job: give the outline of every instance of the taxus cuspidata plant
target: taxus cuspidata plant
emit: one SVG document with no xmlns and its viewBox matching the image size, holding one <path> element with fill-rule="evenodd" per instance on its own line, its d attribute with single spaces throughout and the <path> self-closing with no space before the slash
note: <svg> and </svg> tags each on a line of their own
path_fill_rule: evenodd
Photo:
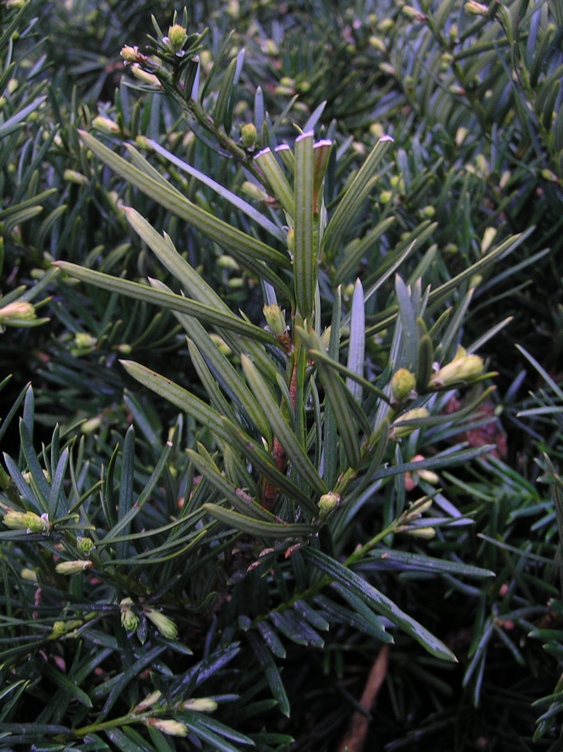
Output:
<svg viewBox="0 0 563 752">
<path fill-rule="evenodd" d="M 440 470 L 461 467 L 489 450 L 456 443 L 455 436 L 472 424 L 474 412 L 490 393 L 484 361 L 477 351 L 495 334 L 500 324 L 472 344 L 462 343 L 462 327 L 477 274 L 522 242 L 519 235 L 488 251 L 475 265 L 433 289 L 422 282 L 433 252 L 424 253 L 413 269 L 408 260 L 435 229 L 427 220 L 393 249 L 383 243 L 392 214 L 366 228 L 366 210 L 394 141 L 383 135 L 335 197 L 328 186 L 337 147 L 334 134 L 316 138 L 310 127 L 285 144 L 270 142 L 265 114 L 243 128 L 240 140 L 231 137 L 232 91 L 241 58 L 231 63 L 210 108 L 201 104 L 206 84 L 199 81 L 196 56 L 202 35 L 188 35 L 185 20 L 164 34 L 158 29 L 147 54 L 131 46 L 123 52 L 145 85 L 169 93 L 204 133 L 247 172 L 246 191 L 260 197 L 257 207 L 153 141 L 142 144 L 217 193 L 237 211 L 237 223 L 226 222 L 187 198 L 130 144 L 126 159 L 87 132 L 80 133 L 87 160 L 99 159 L 130 185 L 209 238 L 248 275 L 262 295 L 263 319 L 232 310 L 171 240 L 130 205 L 116 208 L 170 274 L 177 292 L 156 279 L 135 282 L 62 261 L 55 267 L 85 284 L 93 297 L 97 287 L 170 310 L 183 330 L 199 385 L 177 383 L 133 360 L 120 361 L 129 375 L 182 413 L 163 447 L 139 397 L 125 396 L 135 424 L 117 444 L 107 465 L 84 462 L 83 451 L 57 431 L 39 457 L 33 449 L 33 393 L 25 392 L 21 465 L 8 456 L 3 498 L 3 541 L 24 568 L 20 570 L 3 559 L 5 579 L 18 594 L 10 619 L 15 642 L 3 651 L 3 691 L 10 700 L 1 719 L 14 744 L 51 740 L 66 749 L 86 743 L 97 749 L 167 748 L 166 734 L 183 750 L 195 743 L 230 752 L 244 745 L 287 750 L 288 735 L 263 732 L 262 715 L 276 705 L 285 716 L 292 711 L 281 671 L 288 648 L 327 652 L 352 627 L 376 645 L 392 642 L 403 632 L 439 661 L 456 661 L 453 652 L 389 593 L 384 575 L 386 568 L 446 574 L 450 579 L 491 577 L 493 573 L 446 554 L 436 557 L 423 552 L 427 540 L 452 540 L 470 523 L 440 490 Z M 57 686 L 57 702 L 43 705 L 32 724 L 22 709 L 28 695 L 41 704 L 48 683 Z M 453 414 L 446 409 L 456 389 L 469 389 L 462 408 Z M 10 668 L 26 660 L 29 678 L 10 683 Z M 363 259 L 381 244 L 374 266 L 362 271 Z M 121 132 L 98 120 L 98 128 Z"/>
</svg>

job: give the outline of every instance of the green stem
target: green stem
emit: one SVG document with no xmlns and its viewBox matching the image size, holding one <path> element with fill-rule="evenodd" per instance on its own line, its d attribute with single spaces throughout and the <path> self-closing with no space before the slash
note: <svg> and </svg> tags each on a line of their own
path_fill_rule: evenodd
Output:
<svg viewBox="0 0 563 752">
<path fill-rule="evenodd" d="M 360 464 L 366 460 L 376 447 L 381 435 L 381 431 L 386 422 L 384 421 L 365 442 L 361 450 L 361 455 Z M 333 492 L 342 497 L 350 484 L 357 476 L 357 471 L 352 468 L 348 468 L 339 478 Z M 389 413 L 389 423 L 392 423 L 398 413 L 395 409 L 390 408 Z"/>
<path fill-rule="evenodd" d="M 198 102 L 192 98 L 187 102 L 179 92 L 172 88 L 167 87 L 169 93 L 175 100 L 182 110 L 185 116 L 193 116 L 200 126 L 215 138 L 216 141 L 239 163 L 243 165 L 256 178 L 264 185 L 263 175 L 254 164 L 251 156 L 231 138 L 219 128 L 217 126 L 212 118 Z"/>
<path fill-rule="evenodd" d="M 282 613 L 292 608 L 296 602 L 314 597 L 333 582 L 333 578 L 328 575 L 323 575 L 319 581 L 305 590 L 295 594 L 292 598 L 265 614 L 255 618 L 252 622 L 252 628 L 264 621 L 273 613 Z M 353 552 L 344 563 L 344 566 L 348 567 L 359 559 L 375 546 L 388 535 L 394 532 L 396 528 L 402 524 L 403 520 L 400 516 L 360 548 Z"/>
<path fill-rule="evenodd" d="M 72 732 L 75 737 L 83 737 L 90 733 L 97 733 L 112 728 L 118 727 L 132 723 L 142 722 L 145 718 L 145 716 L 139 716 L 130 714 L 99 723 L 95 723 L 81 728 L 75 729 Z"/>
</svg>

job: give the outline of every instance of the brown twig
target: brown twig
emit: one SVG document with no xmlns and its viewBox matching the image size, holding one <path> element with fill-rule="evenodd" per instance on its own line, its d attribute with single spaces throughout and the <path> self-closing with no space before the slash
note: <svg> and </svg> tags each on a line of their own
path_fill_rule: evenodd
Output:
<svg viewBox="0 0 563 752">
<path fill-rule="evenodd" d="M 389 650 L 390 646 L 386 643 L 381 649 L 371 669 L 359 705 L 365 710 L 367 714 L 357 711 L 353 714 L 347 731 L 338 748 L 338 752 L 363 752 L 370 722 L 369 713 L 373 709 L 378 694 L 386 676 L 388 665 Z"/>
<path fill-rule="evenodd" d="M 279 472 L 284 473 L 287 465 L 287 457 L 283 448 L 277 437 L 274 437 L 272 452 L 276 468 Z M 269 511 L 273 511 L 278 494 L 278 490 L 271 482 L 267 481 L 262 496 L 261 505 Z M 290 386 L 290 394 L 293 408 L 295 409 L 296 401 L 297 381 L 297 365 L 294 364 L 291 377 Z"/>
</svg>

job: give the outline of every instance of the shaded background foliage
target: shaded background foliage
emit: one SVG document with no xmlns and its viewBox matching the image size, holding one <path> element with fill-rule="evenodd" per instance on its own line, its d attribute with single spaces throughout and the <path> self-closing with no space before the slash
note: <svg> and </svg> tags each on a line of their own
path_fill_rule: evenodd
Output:
<svg viewBox="0 0 563 752">
<path fill-rule="evenodd" d="M 383 132 L 396 141 L 357 223 L 357 238 L 392 215 L 394 222 L 342 277 L 345 305 L 351 303 L 349 286 L 360 273 L 365 284 L 387 253 L 419 236 L 422 240 L 400 270 L 404 278 L 421 275 L 434 288 L 454 278 L 511 235 L 535 228 L 513 252 L 481 271 L 463 327 L 463 344 L 475 342 L 500 322 L 512 319 L 484 348 L 499 387 L 488 407 L 502 423 L 487 435 L 500 442 L 501 456 L 440 473 L 445 496 L 475 524 L 421 546 L 399 545 L 400 549 L 473 564 L 496 573 L 496 580 L 470 581 L 389 565 L 384 571 L 386 593 L 455 651 L 460 663 L 455 668 L 425 654 L 406 637 L 396 636 L 385 686 L 373 714 L 369 749 L 491 749 L 559 749 L 561 648 L 559 558 L 561 426 L 561 214 L 563 161 L 562 52 L 563 20 L 558 2 L 492 4 L 487 17 L 470 15 L 459 1 L 422 3 L 412 11 L 394 2 L 354 3 L 200 2 L 189 7 L 190 28 L 211 27 L 200 56 L 203 77 L 211 78 L 203 104 L 212 112 L 231 60 L 245 47 L 245 57 L 233 102 L 234 139 L 241 124 L 256 120 L 261 93 L 267 115 L 260 145 L 294 141 L 294 123 L 335 139 L 336 149 L 325 180 L 329 208 Z M 50 317 L 48 326 L 7 329 L 0 342 L 3 375 L 14 374 L 2 392 L 4 417 L 18 397 L 30 435 L 20 469 L 29 468 L 29 447 L 55 446 L 54 427 L 76 444 L 74 504 L 89 489 L 113 467 L 118 479 L 127 471 L 125 427 L 134 420 L 137 434 L 132 482 L 138 495 L 163 457 L 165 437 L 174 440 L 162 476 L 141 519 L 146 527 L 166 525 L 194 476 L 183 449 L 206 437 L 171 405 L 144 390 L 116 364 L 120 357 L 136 360 L 204 396 L 181 329 L 170 312 L 52 275 L 53 258 L 137 280 L 153 277 L 178 290 L 178 285 L 124 219 L 119 204 L 133 205 L 159 232 L 166 230 L 177 247 L 236 313 L 241 307 L 253 323 L 262 324 L 262 299 L 257 280 L 207 237 L 131 186 L 88 152 L 77 136 L 77 127 L 96 133 L 120 153 L 124 142 L 151 138 L 240 196 L 248 176 L 191 122 L 188 126 L 177 103 L 156 93 L 139 91 L 118 53 L 124 44 L 144 46 L 152 12 L 166 30 L 175 7 L 167 2 L 118 2 L 2 4 L 2 30 L 21 14 L 2 42 L 2 127 L 20 112 L 22 127 L 2 135 L 3 296 L 26 284 L 32 302 L 50 298 L 37 312 Z M 258 735 L 264 727 L 297 739 L 292 749 L 328 749 L 349 718 L 380 644 L 376 639 L 343 625 L 329 636 L 323 653 L 288 642 L 283 679 L 293 710 L 288 721 L 270 703 L 271 692 L 259 667 L 249 669 L 237 645 L 204 685 L 207 695 L 233 694 L 219 719 L 228 726 Z M 57 644 L 52 655 L 86 677 L 105 651 L 126 651 L 128 669 L 143 658 L 121 632 L 115 604 L 93 627 L 81 655 L 69 640 Z M 180 626 L 199 661 L 229 649 L 228 623 L 242 613 L 223 611 L 220 645 L 207 597 L 216 587 L 211 565 L 203 578 L 186 586 L 204 613 L 182 614 Z M 33 707 L 38 722 L 54 686 L 68 693 L 54 665 L 31 659 L 20 664 L 22 684 L 8 693 L 5 723 L 21 722 Z M 232 205 L 149 150 L 147 157 L 187 198 L 245 232 L 250 224 Z M 392 326 L 382 327 L 377 314 L 393 303 L 394 287 L 389 280 L 367 308 L 368 354 L 375 374 L 384 369 L 392 343 Z M 115 592 L 106 584 L 88 584 L 86 596 L 58 580 L 44 589 L 43 636 L 49 635 L 60 612 L 60 591 L 72 602 L 111 603 Z M 364 542 L 382 529 L 380 501 L 367 502 L 348 530 L 348 540 Z M 34 590 L 3 557 L 6 618 L 14 580 L 23 596 L 15 608 L 31 610 Z M 423 438 L 431 452 L 469 437 L 458 429 L 433 427 Z M 17 420 L 4 422 L 3 447 L 15 460 L 21 452 Z M 237 583 L 232 599 L 245 605 L 260 592 L 260 577 Z M 19 559 L 29 569 L 48 569 L 44 554 L 27 541 Z M 149 688 L 142 682 L 123 683 L 121 706 L 133 707 Z M 322 301 L 329 301 L 337 269 L 328 263 L 320 276 Z M 166 603 L 166 582 L 175 575 L 165 566 L 154 586 Z M 110 743 L 121 750 L 143 741 L 116 733 Z M 457 310 L 468 292 L 469 279 L 447 301 Z M 106 702 L 107 691 L 92 683 L 94 705 Z M 263 739 L 264 749 L 285 749 L 288 742 Z M 182 672 L 194 663 L 176 644 Z M 163 653 L 158 636 L 152 638 L 155 666 Z M 164 678 L 171 666 L 168 652 L 158 669 Z M 23 397 L 22 388 L 31 379 L 35 397 Z M 107 134 L 100 115 L 119 125 Z M 477 420 L 474 430 L 472 441 L 485 431 Z M 115 686 L 121 676 L 113 662 Z"/>
</svg>

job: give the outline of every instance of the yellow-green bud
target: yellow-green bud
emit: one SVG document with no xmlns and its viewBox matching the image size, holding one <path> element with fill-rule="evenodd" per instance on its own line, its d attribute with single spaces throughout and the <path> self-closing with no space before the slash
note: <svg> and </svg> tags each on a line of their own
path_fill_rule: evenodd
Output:
<svg viewBox="0 0 563 752">
<path fill-rule="evenodd" d="M 385 52 L 386 46 L 384 40 L 379 37 L 375 35 L 370 36 L 368 41 L 371 47 L 381 52 Z"/>
<path fill-rule="evenodd" d="M 182 723 L 174 720 L 166 720 L 154 718 L 150 718 L 145 721 L 146 724 L 155 728 L 165 734 L 175 736 L 183 737 L 187 736 L 188 730 L 186 726 Z"/>
<path fill-rule="evenodd" d="M 249 150 L 253 150 L 256 144 L 257 140 L 257 129 L 253 123 L 248 123 L 241 127 L 241 141 L 244 148 Z"/>
<path fill-rule="evenodd" d="M 211 698 L 192 698 L 182 704 L 182 708 L 198 712 L 202 712 L 209 713 L 213 712 L 217 709 L 218 705 L 216 701 Z"/>
<path fill-rule="evenodd" d="M 107 193 L 107 197 L 112 207 L 116 213 L 124 213 L 123 207 L 123 203 L 117 191 L 110 191 Z"/>
<path fill-rule="evenodd" d="M 240 3 L 236 0 L 229 0 L 227 8 L 227 13 L 230 17 L 234 19 L 238 19 L 240 15 Z"/>
<path fill-rule="evenodd" d="M 401 8 L 402 13 L 410 19 L 414 21 L 421 22 L 425 22 L 427 19 L 426 15 L 411 6 L 406 6 L 406 5 Z"/>
<path fill-rule="evenodd" d="M 99 428 L 102 423 L 102 419 L 100 417 L 96 417 L 88 420 L 81 424 L 81 429 L 82 433 L 87 435 L 94 432 Z"/>
<path fill-rule="evenodd" d="M 115 133 L 120 133 L 121 130 L 119 125 L 111 119 L 101 116 L 97 116 L 92 120 L 92 125 L 108 133 L 117 134 Z"/>
<path fill-rule="evenodd" d="M 415 388 L 416 382 L 416 376 L 406 368 L 401 368 L 394 373 L 391 382 L 391 388 L 393 399 L 397 402 L 401 403 L 410 398 L 415 397 L 412 393 Z"/>
<path fill-rule="evenodd" d="M 248 196 L 252 199 L 258 201 L 267 201 L 272 199 L 261 187 L 250 181 L 244 181 L 241 186 L 241 190 Z"/>
<path fill-rule="evenodd" d="M 321 517 L 325 517 L 331 512 L 337 508 L 340 504 L 341 499 L 340 495 L 334 492 L 328 492 L 320 497 L 318 504 L 319 511 Z"/>
<path fill-rule="evenodd" d="M 220 268 L 235 271 L 239 271 L 240 267 L 238 263 L 232 256 L 226 255 L 221 255 L 217 261 L 217 266 Z"/>
<path fill-rule="evenodd" d="M 158 689 L 150 694 L 134 708 L 133 713 L 138 714 L 143 712 L 154 705 L 161 698 L 161 693 Z"/>
<path fill-rule="evenodd" d="M 137 62 L 138 58 L 138 47 L 134 47 L 126 45 L 121 49 L 120 54 L 123 59 L 128 62 Z"/>
<path fill-rule="evenodd" d="M 295 94 L 295 90 L 291 86 L 277 85 L 274 90 L 274 94 L 281 96 L 292 96 Z"/>
<path fill-rule="evenodd" d="M 406 519 L 413 519 L 420 518 L 424 512 L 428 511 L 431 507 L 433 503 L 433 499 L 424 499 L 424 496 L 423 499 L 412 503 L 408 512 L 406 515 Z M 421 475 L 424 471 L 417 471 L 417 474 Z"/>
<path fill-rule="evenodd" d="M 95 547 L 94 543 L 89 537 L 85 537 L 77 536 L 77 547 L 80 553 L 88 556 Z"/>
<path fill-rule="evenodd" d="M 25 470 L 22 474 L 24 481 L 29 485 L 31 484 L 32 476 L 31 472 Z M 43 468 L 43 474 L 46 480 L 50 483 L 50 476 L 47 470 Z M 43 513 L 42 518 L 48 520 L 48 515 Z"/>
<path fill-rule="evenodd" d="M 152 85 L 157 87 L 161 87 L 160 81 L 155 75 L 148 72 L 143 69 L 135 62 L 131 67 L 131 71 L 136 78 L 142 82 L 146 84 Z"/>
<path fill-rule="evenodd" d="M 464 8 L 467 13 L 471 15 L 486 15 L 489 9 L 488 6 L 478 2 L 474 0 L 470 0 L 464 4 Z"/>
<path fill-rule="evenodd" d="M 417 475 L 423 480 L 432 485 L 437 485 L 439 482 L 439 476 L 434 472 L 430 470 L 426 469 L 420 469 L 422 470 L 416 471 Z"/>
<path fill-rule="evenodd" d="M 178 635 L 178 630 L 176 625 L 171 619 L 160 612 L 148 608 L 145 612 L 147 617 L 156 627 L 163 636 L 168 639 L 175 640 Z"/>
<path fill-rule="evenodd" d="M 26 512 L 24 513 L 12 510 L 9 510 L 4 516 L 2 521 L 5 526 L 11 529 L 18 529 L 25 530 L 29 533 L 40 533 L 49 531 L 50 525 L 48 515 L 44 514 L 40 516 L 32 512 Z"/>
<path fill-rule="evenodd" d="M 295 231 L 293 227 L 290 227 L 287 232 L 286 240 L 288 249 L 293 258 L 295 251 Z"/>
<path fill-rule="evenodd" d="M 83 332 L 77 332 L 74 336 L 74 344 L 77 348 L 84 349 L 93 349 L 97 343 L 97 339 L 91 335 L 87 333 Z"/>
<path fill-rule="evenodd" d="M 378 66 L 380 70 L 388 75 L 393 76 L 393 78 L 396 74 L 396 71 L 393 65 L 390 64 L 386 62 L 382 62 Z"/>
<path fill-rule="evenodd" d="M 430 205 L 427 205 L 420 210 L 420 214 L 422 218 L 428 219 L 432 218 L 435 214 L 436 210 L 434 206 Z"/>
<path fill-rule="evenodd" d="M 222 354 L 227 357 L 231 356 L 233 353 L 229 346 L 221 336 L 215 333 L 211 333 L 209 336 L 216 346 L 221 353 Z"/>
<path fill-rule="evenodd" d="M 547 168 L 545 168 L 541 170 L 541 174 L 544 179 L 551 182 L 560 182 L 559 178 L 554 172 Z"/>
<path fill-rule="evenodd" d="M 475 162 L 478 172 L 481 176 L 488 176 L 490 172 L 490 166 L 488 161 L 483 154 L 478 154 L 475 159 Z"/>
<path fill-rule="evenodd" d="M 467 128 L 461 126 L 456 130 L 455 140 L 456 146 L 461 147 L 467 136 L 469 132 Z"/>
<path fill-rule="evenodd" d="M 135 144 L 137 148 L 142 149 L 148 151 L 152 151 L 153 149 L 152 145 L 151 145 L 149 140 L 145 135 L 140 134 L 135 137 Z"/>
<path fill-rule="evenodd" d="M 270 305 L 264 305 L 263 311 L 266 322 L 269 328 L 275 336 L 282 336 L 286 331 L 287 327 L 284 313 L 278 304 L 272 304 Z"/>
<path fill-rule="evenodd" d="M 386 205 L 390 203 L 393 197 L 393 192 L 388 190 L 385 190 L 381 192 L 379 196 L 379 200 L 381 204 Z"/>
<path fill-rule="evenodd" d="M 84 175 L 75 170 L 70 169 L 66 169 L 63 174 L 63 179 L 68 182 L 78 185 L 83 185 L 89 183 L 88 178 Z"/>
<path fill-rule="evenodd" d="M 0 309 L 0 322 L 5 323 L 12 321 L 23 320 L 32 320 L 36 318 L 36 314 L 34 306 L 30 303 L 26 301 L 14 301 L 1 308 Z"/>
<path fill-rule="evenodd" d="M 394 20 L 390 18 L 386 18 L 379 22 L 378 29 L 382 32 L 386 34 L 393 30 L 395 28 L 395 24 Z"/>
<path fill-rule="evenodd" d="M 125 598 L 120 602 L 121 616 L 121 625 L 128 631 L 134 631 L 138 626 L 140 621 L 138 616 L 131 608 L 133 602 L 131 598 Z"/>
<path fill-rule="evenodd" d="M 69 561 L 61 562 L 56 565 L 55 570 L 58 574 L 66 575 L 70 575 L 82 572 L 92 567 L 93 566 L 93 562 L 89 560 L 76 560 L 74 561 Z"/>
<path fill-rule="evenodd" d="M 499 188 L 502 189 L 506 188 L 512 177 L 512 173 L 511 172 L 507 170 L 502 173 L 500 177 L 499 184 Z"/>
<path fill-rule="evenodd" d="M 172 52 L 179 52 L 182 48 L 187 38 L 187 32 L 185 28 L 179 24 L 175 24 L 168 29 L 168 45 Z"/>
<path fill-rule="evenodd" d="M 263 51 L 267 54 L 271 56 L 275 56 L 279 54 L 279 48 L 275 41 L 271 39 L 267 39 L 261 44 Z"/>
<path fill-rule="evenodd" d="M 420 407 L 422 408 L 414 408 L 406 412 L 395 420 L 391 428 L 389 437 L 393 440 L 404 438 L 410 435 L 416 428 L 416 426 L 408 425 L 400 425 L 408 421 L 425 418 L 429 416 L 429 412 L 426 408 Z"/>
<path fill-rule="evenodd" d="M 419 538 L 427 540 L 434 538 L 436 534 L 436 530 L 431 527 L 414 527 L 406 530 L 401 531 L 410 536 Z"/>
<path fill-rule="evenodd" d="M 83 625 L 83 620 L 75 620 L 61 621 L 63 620 L 54 622 L 53 627 L 53 631 L 52 633 L 54 637 L 61 636 L 67 634 Z"/>
<path fill-rule="evenodd" d="M 488 251 L 492 244 L 497 233 L 497 229 L 493 227 L 488 227 L 485 231 L 481 243 L 481 253 L 484 254 Z"/>
<path fill-rule="evenodd" d="M 37 583 L 38 581 L 37 573 L 33 570 L 28 568 L 23 568 L 20 573 L 21 578 L 26 582 Z"/>
<path fill-rule="evenodd" d="M 482 374 L 483 370 L 483 359 L 476 355 L 468 355 L 463 347 L 459 346 L 455 358 L 432 375 L 428 386 L 436 388 L 447 386 L 453 383 L 470 380 Z"/>
<path fill-rule="evenodd" d="M 330 342 L 331 330 L 331 326 L 329 326 L 322 332 L 321 337 L 321 341 L 324 346 L 324 347 L 328 349 Z"/>
</svg>

